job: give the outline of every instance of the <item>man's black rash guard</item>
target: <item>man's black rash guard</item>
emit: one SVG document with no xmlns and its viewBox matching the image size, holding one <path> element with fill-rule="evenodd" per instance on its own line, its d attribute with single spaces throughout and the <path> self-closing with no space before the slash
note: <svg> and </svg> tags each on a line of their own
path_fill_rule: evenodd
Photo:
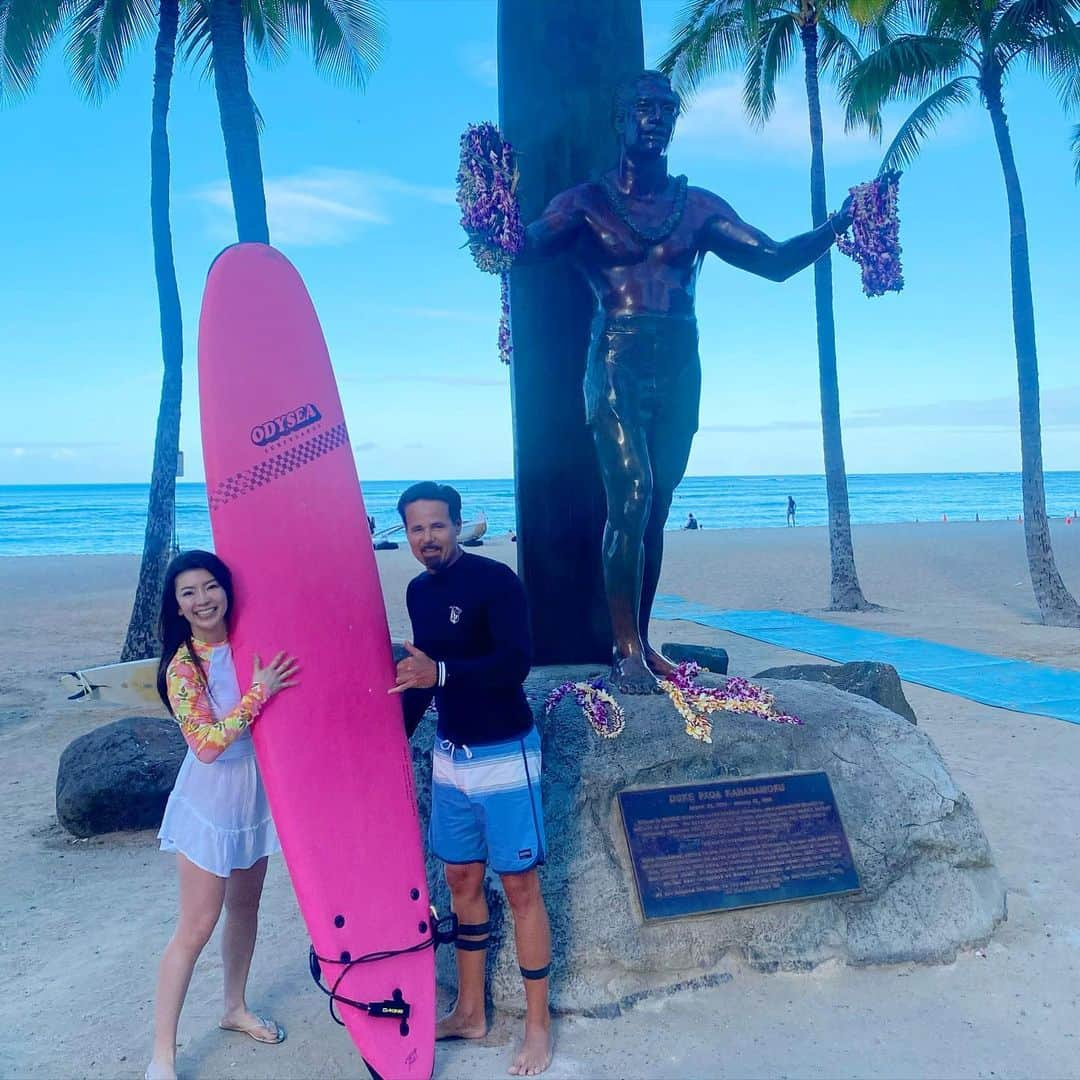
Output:
<svg viewBox="0 0 1080 1080">
<path fill-rule="evenodd" d="M 409 583 L 406 599 L 416 647 L 438 663 L 441 684 L 429 689 L 408 691 L 403 695 L 406 729 L 410 737 L 434 695 L 438 712 L 438 736 L 459 745 L 479 745 L 512 739 L 528 731 L 534 721 L 522 687 L 531 665 L 531 644 L 525 592 L 515 572 L 500 562 L 463 552 L 449 568 L 432 573 L 425 571 Z"/>
</svg>

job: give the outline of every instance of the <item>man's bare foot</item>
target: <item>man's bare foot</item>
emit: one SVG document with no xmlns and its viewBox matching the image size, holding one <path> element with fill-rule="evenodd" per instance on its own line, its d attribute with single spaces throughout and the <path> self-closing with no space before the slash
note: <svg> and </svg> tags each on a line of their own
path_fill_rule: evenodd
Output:
<svg viewBox="0 0 1080 1080">
<path fill-rule="evenodd" d="M 551 1063 L 553 1047 L 553 1043 L 550 1030 L 550 1019 L 543 1023 L 526 1021 L 524 1040 L 520 1049 L 508 1069 L 508 1074 L 516 1076 L 536 1076 L 545 1071 Z"/>
<path fill-rule="evenodd" d="M 160 1060 L 154 1057 L 147 1067 L 144 1074 L 144 1080 L 177 1080 L 177 1075 L 174 1062 L 170 1061 Z"/>
<path fill-rule="evenodd" d="M 675 672 L 675 665 L 655 649 L 646 643 L 645 648 L 646 661 L 651 672 L 661 680 L 666 679 Z"/>
<path fill-rule="evenodd" d="M 466 1011 L 455 1005 L 452 1011 L 445 1017 L 438 1021 L 436 1029 L 436 1040 L 457 1039 L 482 1039 L 487 1033 L 486 1018 L 482 1009 L 479 1013 Z"/>
<path fill-rule="evenodd" d="M 612 688 L 624 694 L 637 695 L 659 693 L 660 689 L 656 678 L 645 663 L 640 654 L 627 657 L 616 657 L 613 662 L 610 677 L 610 683 Z"/>
</svg>

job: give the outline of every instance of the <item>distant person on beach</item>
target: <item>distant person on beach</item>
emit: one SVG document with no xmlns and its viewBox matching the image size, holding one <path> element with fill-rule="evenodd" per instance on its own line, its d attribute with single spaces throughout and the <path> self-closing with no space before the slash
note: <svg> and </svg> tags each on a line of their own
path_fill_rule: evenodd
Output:
<svg viewBox="0 0 1080 1080">
<path fill-rule="evenodd" d="M 367 521 L 371 535 L 374 535 L 376 528 L 376 521 L 372 515 L 367 515 Z"/>
<path fill-rule="evenodd" d="M 280 1043 L 286 1036 L 279 1023 L 252 1013 L 246 1003 L 246 984 L 256 937 L 258 909 L 269 856 L 280 848 L 255 758 L 249 729 L 273 695 L 295 684 L 297 663 L 283 652 L 265 666 L 255 655 L 251 685 L 242 694 L 227 637 L 234 601 L 231 573 L 223 562 L 210 552 L 194 550 L 179 554 L 167 567 L 159 627 L 163 648 L 157 676 L 158 692 L 189 746 L 165 810 L 159 834 L 161 850 L 176 854 L 180 901 L 179 921 L 161 959 L 155 1001 L 153 1054 L 145 1075 L 150 1080 L 174 1080 L 178 1021 L 195 964 L 225 908 L 222 948 L 224 975 L 224 1012 L 219 1024 L 222 1029 L 246 1034 L 259 1043 Z"/>
<path fill-rule="evenodd" d="M 689 530 L 693 531 L 699 529 L 699 524 L 693 513 L 689 512 L 687 521 L 684 526 L 684 530 Z"/>
<path fill-rule="evenodd" d="M 787 500 L 786 523 L 788 527 L 796 527 L 796 503 L 793 497 L 789 495 Z"/>
<path fill-rule="evenodd" d="M 443 862 L 458 926 L 457 950 L 458 996 L 452 1011 L 437 1024 L 437 1039 L 481 1039 L 488 1033 L 485 1009 L 485 960 L 491 926 L 483 888 L 487 863 L 499 876 L 512 913 L 517 957 L 526 995 L 524 1039 L 509 1068 L 510 1075 L 533 1076 L 547 1069 L 552 1056 L 548 987 L 551 952 L 550 931 L 537 868 L 544 860 L 546 847 L 540 789 L 541 743 L 522 685 L 531 665 L 530 629 L 524 590 L 515 573 L 502 563 L 463 551 L 458 542 L 461 528 L 461 496 L 451 487 L 428 482 L 411 486 L 397 503 L 411 550 L 425 570 L 408 585 L 406 600 L 416 644 L 404 643 L 409 656 L 397 664 L 395 692 L 402 693 L 406 726 L 410 737 L 434 697 L 439 721 L 434 745 L 429 843 L 431 852 Z"/>
</svg>

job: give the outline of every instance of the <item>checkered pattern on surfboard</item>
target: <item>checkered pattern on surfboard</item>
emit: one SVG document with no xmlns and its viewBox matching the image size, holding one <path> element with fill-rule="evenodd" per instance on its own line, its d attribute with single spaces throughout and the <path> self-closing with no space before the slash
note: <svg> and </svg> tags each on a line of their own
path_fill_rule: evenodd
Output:
<svg viewBox="0 0 1080 1080">
<path fill-rule="evenodd" d="M 250 468 L 231 475 L 218 483 L 209 497 L 210 508 L 215 509 L 244 496 L 256 489 L 313 462 L 324 455 L 349 442 L 344 422 L 324 432 L 320 432 L 303 441 L 259 462 Z"/>
</svg>

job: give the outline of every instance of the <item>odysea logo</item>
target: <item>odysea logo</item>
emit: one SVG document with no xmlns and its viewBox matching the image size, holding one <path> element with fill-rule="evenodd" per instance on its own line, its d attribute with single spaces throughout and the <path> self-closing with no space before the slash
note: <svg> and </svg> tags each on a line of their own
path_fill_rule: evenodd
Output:
<svg viewBox="0 0 1080 1080">
<path fill-rule="evenodd" d="M 315 404 L 308 403 L 255 426 L 251 432 L 251 441 L 257 446 L 266 446 L 285 436 L 293 433 L 322 419 L 321 414 Z"/>
</svg>

